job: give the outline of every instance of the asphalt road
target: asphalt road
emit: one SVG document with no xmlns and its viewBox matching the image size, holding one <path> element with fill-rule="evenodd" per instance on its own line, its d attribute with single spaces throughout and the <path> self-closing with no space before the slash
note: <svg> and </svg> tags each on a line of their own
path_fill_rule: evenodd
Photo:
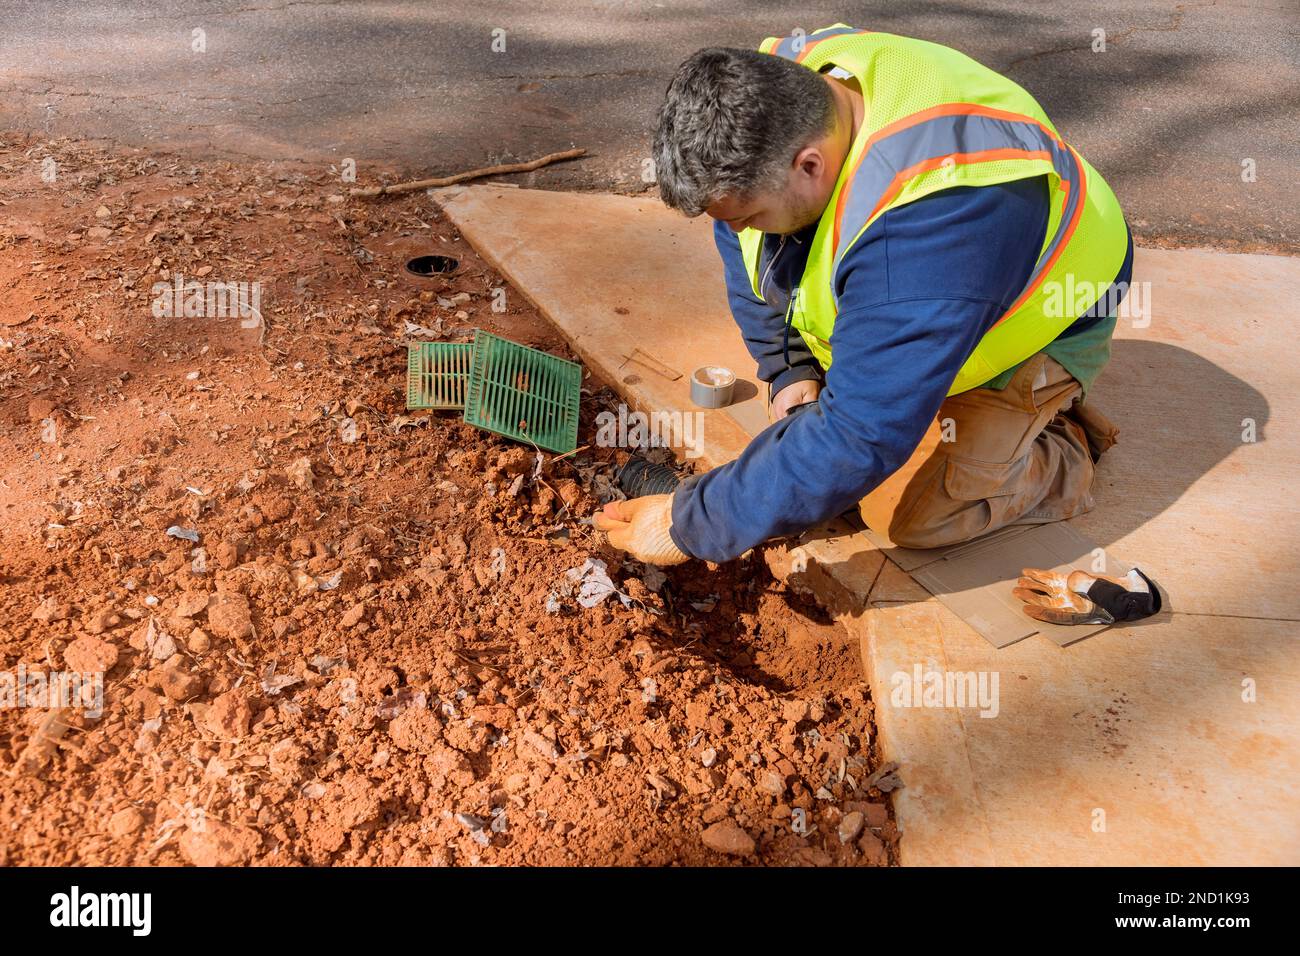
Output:
<svg viewBox="0 0 1300 956">
<path fill-rule="evenodd" d="M 1300 8 L 1296 0 L 1073 2 L 878 0 L 839 6 L 729 0 L 576 3 L 551 0 L 494 3 L 332 2 L 234 0 L 72 3 L 65 0 L 0 0 L 0 129 L 263 159 L 298 159 L 335 165 L 353 158 L 362 179 L 380 163 L 431 176 L 581 145 L 591 158 L 521 177 L 520 182 L 544 187 L 639 191 L 654 111 L 675 65 L 701 45 L 755 46 L 764 36 L 846 20 L 853 25 L 916 36 L 954 46 L 1016 80 L 1036 95 L 1063 133 L 1112 182 L 1141 238 L 1300 252 L 1300 204 L 1294 195 L 1300 160 Z M 1106 50 L 1094 51 L 1095 30 L 1105 30 Z M 1254 167 L 1254 182 L 1242 180 L 1245 162 Z"/>
</svg>

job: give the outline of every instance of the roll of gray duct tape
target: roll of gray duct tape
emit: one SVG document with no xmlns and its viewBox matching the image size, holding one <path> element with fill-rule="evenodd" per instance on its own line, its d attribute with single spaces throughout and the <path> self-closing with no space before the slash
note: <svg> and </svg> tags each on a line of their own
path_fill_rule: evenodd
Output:
<svg viewBox="0 0 1300 956">
<path fill-rule="evenodd" d="M 725 407 L 731 403 L 735 381 L 735 374 L 730 370 L 721 366 L 705 366 L 695 370 L 691 377 L 691 400 L 698 406 L 711 409 Z"/>
</svg>

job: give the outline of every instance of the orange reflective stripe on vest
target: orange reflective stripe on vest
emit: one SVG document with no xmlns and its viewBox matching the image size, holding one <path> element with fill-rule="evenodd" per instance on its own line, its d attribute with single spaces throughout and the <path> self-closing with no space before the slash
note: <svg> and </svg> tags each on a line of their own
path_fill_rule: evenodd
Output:
<svg viewBox="0 0 1300 956">
<path fill-rule="evenodd" d="M 823 367 L 830 368 L 834 322 L 839 312 L 836 276 L 847 253 L 881 214 L 947 188 L 989 186 L 1043 175 L 1048 178 L 1051 207 L 1047 232 L 1025 286 L 1010 307 L 983 336 L 954 379 L 949 394 L 975 387 L 1019 363 L 1054 339 L 1112 283 L 1127 250 L 1127 231 L 1117 199 L 1100 175 L 1059 136 L 1037 102 L 1021 87 L 954 50 L 924 41 L 837 25 L 817 32 L 763 41 L 761 51 L 794 60 L 815 71 L 837 66 L 858 80 L 866 115 L 814 235 L 789 319 Z M 758 267 L 763 247 L 763 234 L 747 228 L 738 237 L 752 285 L 761 298 Z M 1064 315 L 1051 291 L 1065 286 L 1095 289 L 1096 296 Z"/>
<path fill-rule="evenodd" d="M 1013 159 L 1048 159 L 1060 177 L 1064 198 L 1064 209 L 1056 231 L 1041 254 L 1026 287 L 1003 318 L 1010 314 L 1035 290 L 1076 227 L 1086 189 L 1086 179 L 1072 149 L 1044 125 L 1031 117 L 968 103 L 952 103 L 931 108 L 882 128 L 870 137 L 839 198 L 835 212 L 833 240 L 836 268 L 854 241 L 896 197 L 905 183 L 922 173 L 948 165 L 964 165 Z"/>
<path fill-rule="evenodd" d="M 873 31 L 860 30 L 845 26 L 840 26 L 814 32 L 813 39 L 803 35 L 794 35 L 782 38 L 773 38 L 770 49 L 764 49 L 768 44 L 761 46 L 760 51 L 777 55 L 795 62 L 802 62 L 817 44 L 833 37 L 851 34 L 868 34 Z"/>
</svg>

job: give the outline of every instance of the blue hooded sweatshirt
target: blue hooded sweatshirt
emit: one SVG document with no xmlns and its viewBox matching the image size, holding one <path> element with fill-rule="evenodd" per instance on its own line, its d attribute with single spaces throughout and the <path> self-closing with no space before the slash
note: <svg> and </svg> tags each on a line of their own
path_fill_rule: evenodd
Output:
<svg viewBox="0 0 1300 956">
<path fill-rule="evenodd" d="M 835 278 L 840 309 L 831 340 L 835 361 L 825 374 L 796 331 L 785 326 L 786 302 L 802 275 L 815 225 L 789 237 L 766 236 L 761 261 L 765 302 L 754 295 L 735 233 L 722 222 L 715 223 L 715 241 L 722 258 L 731 311 L 770 395 L 803 378 L 824 381 L 818 404 L 766 427 L 736 460 L 683 482 L 674 495 L 671 537 L 687 555 L 719 562 L 734 558 L 764 540 L 807 530 L 849 509 L 906 461 L 935 417 L 957 373 L 986 331 L 1002 316 L 1024 288 L 1043 243 L 1051 209 L 1046 176 L 993 186 L 949 188 L 880 215 L 849 251 Z M 1107 352 L 1084 374 L 1070 356 L 1108 348 L 1115 318 L 1093 308 L 1063 332 L 1054 345 L 1077 335 L 1072 348 L 1053 356 L 1089 387 Z M 1132 238 L 1116 283 L 1127 283 L 1131 272 Z M 987 385 L 1002 387 L 1009 376 L 1005 374 Z"/>
</svg>

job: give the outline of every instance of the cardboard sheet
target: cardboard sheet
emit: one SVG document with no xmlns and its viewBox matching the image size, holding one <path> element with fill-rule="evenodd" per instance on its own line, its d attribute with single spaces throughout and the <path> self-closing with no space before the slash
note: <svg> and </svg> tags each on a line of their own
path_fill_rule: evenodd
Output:
<svg viewBox="0 0 1300 956">
<path fill-rule="evenodd" d="M 1123 576 L 1131 567 L 1117 560 L 1065 522 L 1056 522 L 1033 526 L 1015 526 L 971 542 L 929 552 L 895 548 L 885 550 L 888 556 L 995 647 L 1002 648 L 1039 632 L 1062 648 L 1105 629 L 1108 625 L 1055 625 L 1037 621 L 1023 613 L 1022 603 L 1011 594 L 1023 568 L 1041 568 L 1062 571 L 1073 569 Z"/>
</svg>

